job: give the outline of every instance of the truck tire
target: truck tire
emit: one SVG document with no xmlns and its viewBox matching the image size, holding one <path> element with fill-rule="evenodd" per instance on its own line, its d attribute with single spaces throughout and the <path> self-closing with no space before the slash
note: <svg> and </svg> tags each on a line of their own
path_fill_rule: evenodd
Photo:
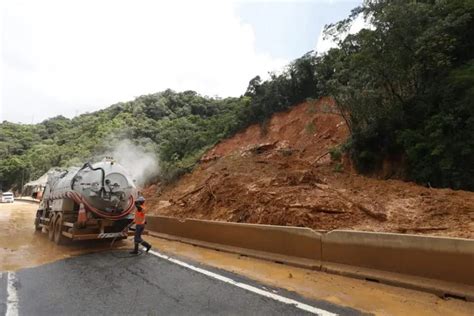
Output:
<svg viewBox="0 0 474 316">
<path fill-rule="evenodd" d="M 40 225 L 40 221 L 41 213 L 38 211 L 36 215 L 34 223 L 35 231 L 40 231 L 42 230 L 42 226 Z"/>
<path fill-rule="evenodd" d="M 67 242 L 67 238 L 62 234 L 63 230 L 63 216 L 60 214 L 59 213 L 55 221 L 54 228 L 54 242 L 59 245 L 63 245 Z"/>
<path fill-rule="evenodd" d="M 50 219 L 48 227 L 48 236 L 49 240 L 53 241 L 54 239 L 54 233 L 56 218 L 57 218 L 55 213 L 54 215 L 51 216 Z"/>
</svg>

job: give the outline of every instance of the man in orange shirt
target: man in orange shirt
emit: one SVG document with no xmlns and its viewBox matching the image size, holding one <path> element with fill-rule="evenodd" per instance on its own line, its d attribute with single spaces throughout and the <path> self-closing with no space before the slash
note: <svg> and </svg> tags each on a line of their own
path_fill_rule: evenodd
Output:
<svg viewBox="0 0 474 316">
<path fill-rule="evenodd" d="M 145 247 L 147 253 L 151 249 L 151 245 L 143 240 L 141 236 L 144 230 L 146 222 L 145 217 L 145 213 L 146 211 L 144 206 L 145 200 L 142 196 L 137 198 L 135 204 L 136 208 L 134 221 L 136 228 L 135 227 L 134 244 L 134 250 L 129 253 L 134 254 L 138 254 L 138 250 L 139 244 Z"/>
</svg>

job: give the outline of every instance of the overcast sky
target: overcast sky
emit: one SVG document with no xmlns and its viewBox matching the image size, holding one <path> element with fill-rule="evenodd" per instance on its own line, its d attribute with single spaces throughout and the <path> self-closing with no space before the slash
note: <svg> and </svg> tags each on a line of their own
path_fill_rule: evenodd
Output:
<svg viewBox="0 0 474 316">
<path fill-rule="evenodd" d="M 0 3 L 1 60 L 0 67 L 0 121 L 35 123 L 60 114 L 69 117 L 103 108 L 120 101 L 128 101 L 140 95 L 157 92 L 169 88 L 179 91 L 192 90 L 211 96 L 239 96 L 244 92 L 250 79 L 257 75 L 265 75 L 270 71 L 279 69 L 290 61 L 316 48 L 322 27 L 328 23 L 337 21 L 347 16 L 352 8 L 362 1 L 342 0 L 282 1 L 184 1 L 56 0 L 7 0 Z"/>
</svg>

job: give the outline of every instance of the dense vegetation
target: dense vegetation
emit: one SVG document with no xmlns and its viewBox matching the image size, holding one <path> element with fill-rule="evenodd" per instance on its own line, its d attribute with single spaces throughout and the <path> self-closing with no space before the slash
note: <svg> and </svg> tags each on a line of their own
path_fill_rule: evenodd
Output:
<svg viewBox="0 0 474 316">
<path fill-rule="evenodd" d="M 168 90 L 160 93 L 140 97 L 130 102 L 115 104 L 103 110 L 69 119 L 60 116 L 46 120 L 36 125 L 26 125 L 3 122 L 0 126 L 0 180 L 3 187 L 18 186 L 27 179 L 33 179 L 41 175 L 53 166 L 64 166 L 77 165 L 100 154 L 112 151 L 117 142 L 123 139 L 132 140 L 149 152 L 155 152 L 160 158 L 163 178 L 169 179 L 189 170 L 207 147 L 239 128 L 235 119 L 237 111 L 247 102 L 246 98 L 230 98 L 221 100 L 203 97 L 192 91 L 178 93 Z"/>
<path fill-rule="evenodd" d="M 223 99 L 204 97 L 193 91 L 187 91 L 179 93 L 169 90 L 163 92 L 139 97 L 132 101 L 113 105 L 106 109 L 70 119 L 60 116 L 46 120 L 41 123 L 33 125 L 15 124 L 7 122 L 0 123 L 0 186 L 18 188 L 29 179 L 35 179 L 54 166 L 66 167 L 73 165 L 79 165 L 84 161 L 111 151 L 120 140 L 126 139 L 131 140 L 148 152 L 153 152 L 159 157 L 162 181 L 170 181 L 191 170 L 205 151 L 222 139 L 255 122 L 263 121 L 273 113 L 279 111 L 303 100 L 313 90 L 312 58 L 308 55 L 290 64 L 280 75 L 272 75 L 271 80 L 262 83 L 258 77 L 252 80 L 247 93 L 239 98 L 229 98 Z M 300 91 L 303 87 L 309 91 Z"/>
<path fill-rule="evenodd" d="M 361 30 L 358 34 L 347 36 L 340 44 L 340 49 L 331 50 L 319 64 L 325 91 L 335 97 L 342 113 L 346 115 L 352 134 L 348 148 L 354 161 L 360 170 L 369 171 L 380 168 L 383 160 L 393 157 L 403 157 L 406 175 L 411 179 L 431 186 L 474 189 L 474 33 L 474 0 L 427 0 L 423 1 L 372 1 L 354 10 L 351 18 L 328 27 L 328 32 L 346 29 L 353 18 L 362 13 L 371 21 L 373 28 Z"/>
<path fill-rule="evenodd" d="M 28 179 L 36 178 L 53 166 L 76 165 L 93 156 L 110 150 L 119 139 L 130 139 L 160 156 L 161 176 L 164 180 L 171 180 L 190 170 L 205 150 L 219 141 L 252 123 L 259 122 L 263 127 L 270 116 L 306 99 L 329 95 L 334 97 L 351 130 L 351 137 L 345 146 L 360 171 L 369 172 L 379 169 L 384 160 L 399 156 L 406 178 L 434 186 L 474 189 L 474 35 L 474 0 L 427 1 L 368 1 L 344 21 L 328 26 L 326 34 L 337 39 L 357 16 L 362 14 L 372 23 L 370 28 L 340 39 L 340 46 L 319 57 L 309 53 L 291 63 L 280 74 L 273 74 L 264 82 L 259 76 L 251 80 L 245 94 L 238 98 L 223 99 L 204 97 L 192 91 L 177 93 L 170 90 L 140 97 L 130 102 L 116 104 L 104 110 L 70 119 L 59 116 L 35 125 L 27 125 L 4 122 L 0 125 L 0 184 L 3 188 L 18 187 Z"/>
</svg>

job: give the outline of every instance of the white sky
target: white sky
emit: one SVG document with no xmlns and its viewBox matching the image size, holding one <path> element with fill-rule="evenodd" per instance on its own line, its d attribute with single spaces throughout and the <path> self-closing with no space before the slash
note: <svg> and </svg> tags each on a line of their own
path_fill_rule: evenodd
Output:
<svg viewBox="0 0 474 316">
<path fill-rule="evenodd" d="M 78 1 L 56 0 L 7 0 L 0 3 L 1 60 L 0 67 L 0 122 L 4 120 L 27 123 L 38 122 L 44 119 L 61 114 L 68 117 L 105 107 L 117 102 L 130 100 L 140 95 L 157 92 L 169 88 L 179 91 L 190 89 L 205 95 L 236 96 L 243 94 L 251 78 L 280 68 L 290 61 L 273 57 L 270 52 L 256 53 L 254 32 L 251 25 L 243 23 L 231 1 L 158 1 L 82 0 Z"/>
<path fill-rule="evenodd" d="M 324 38 L 323 33 L 324 29 L 322 29 L 316 44 L 315 50 L 318 54 L 322 54 L 326 52 L 332 48 L 336 48 L 338 44 L 330 38 Z M 355 34 L 364 28 L 369 29 L 373 28 L 369 22 L 364 19 L 363 15 L 358 15 L 353 21 L 347 33 L 341 36 L 345 38 L 348 34 Z"/>
</svg>

